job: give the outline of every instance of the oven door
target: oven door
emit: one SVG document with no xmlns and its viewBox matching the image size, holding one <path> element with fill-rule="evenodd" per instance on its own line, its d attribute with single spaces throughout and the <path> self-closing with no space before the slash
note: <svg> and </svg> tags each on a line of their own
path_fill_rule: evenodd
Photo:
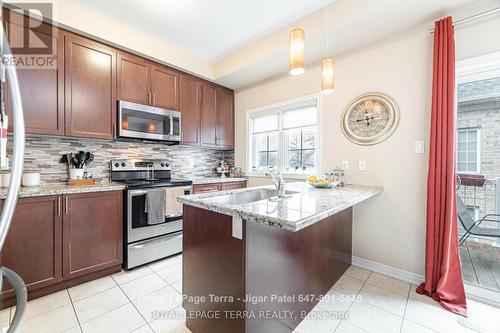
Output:
<svg viewBox="0 0 500 333">
<path fill-rule="evenodd" d="M 127 190 L 127 242 L 130 243 L 158 236 L 180 231 L 182 230 L 182 210 L 177 214 L 171 214 L 165 217 L 165 223 L 151 225 L 147 224 L 148 218 L 145 208 L 147 190 L 145 189 Z M 183 187 L 183 194 L 191 194 L 191 187 Z M 177 189 L 174 187 L 167 187 L 166 190 Z"/>
<path fill-rule="evenodd" d="M 118 133 L 119 137 L 132 138 L 148 140 L 153 140 L 172 141 L 173 127 L 173 122 L 172 111 L 145 105 L 123 101 L 119 101 L 118 122 Z"/>
</svg>

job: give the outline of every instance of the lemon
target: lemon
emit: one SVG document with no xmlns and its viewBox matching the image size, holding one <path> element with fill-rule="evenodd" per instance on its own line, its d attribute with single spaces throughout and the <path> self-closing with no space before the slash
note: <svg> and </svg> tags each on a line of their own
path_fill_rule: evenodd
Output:
<svg viewBox="0 0 500 333">
<path fill-rule="evenodd" d="M 318 181 L 317 177 L 315 176 L 311 176 L 307 178 L 308 182 L 315 183 Z"/>
</svg>

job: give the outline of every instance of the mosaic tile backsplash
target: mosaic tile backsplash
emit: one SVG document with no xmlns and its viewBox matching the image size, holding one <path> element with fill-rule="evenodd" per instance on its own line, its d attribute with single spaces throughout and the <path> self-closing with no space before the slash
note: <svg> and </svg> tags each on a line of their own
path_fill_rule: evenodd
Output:
<svg viewBox="0 0 500 333">
<path fill-rule="evenodd" d="M 59 163 L 60 156 L 65 153 L 76 152 L 83 150 L 95 154 L 94 161 L 86 167 L 86 171 L 98 180 L 104 180 L 109 178 L 109 160 L 116 159 L 142 158 L 147 159 L 166 159 L 172 164 L 172 178 L 188 178 L 216 176 L 215 169 L 222 159 L 230 164 L 234 164 L 234 151 L 223 151 L 177 145 L 171 146 L 159 143 L 128 142 L 70 138 L 46 137 L 26 137 L 25 172 L 41 172 L 41 184 L 57 184 L 66 183 L 68 179 L 68 171 L 66 165 Z M 8 143 L 8 153 L 11 157 L 13 140 L 10 136 Z M 193 167 L 189 168 L 191 160 Z"/>
</svg>

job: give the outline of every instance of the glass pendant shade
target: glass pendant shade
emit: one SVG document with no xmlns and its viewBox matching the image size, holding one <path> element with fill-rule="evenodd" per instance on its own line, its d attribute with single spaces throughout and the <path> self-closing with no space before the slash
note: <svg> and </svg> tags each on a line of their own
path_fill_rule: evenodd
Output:
<svg viewBox="0 0 500 333">
<path fill-rule="evenodd" d="M 322 60 L 321 65 L 321 91 L 324 93 L 329 93 L 333 92 L 334 86 L 334 63 L 333 58 L 326 58 Z"/>
<path fill-rule="evenodd" d="M 305 38 L 304 29 L 296 28 L 291 31 L 290 36 L 290 44 L 289 57 L 290 55 L 289 63 L 290 75 L 299 75 L 305 72 L 304 65 L 305 43 Z"/>
</svg>

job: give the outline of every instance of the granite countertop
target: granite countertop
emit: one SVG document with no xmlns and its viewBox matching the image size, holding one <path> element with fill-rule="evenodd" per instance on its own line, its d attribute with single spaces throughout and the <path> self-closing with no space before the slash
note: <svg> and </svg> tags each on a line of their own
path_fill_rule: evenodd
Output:
<svg viewBox="0 0 500 333">
<path fill-rule="evenodd" d="M 114 182 L 104 181 L 102 182 L 98 182 L 94 185 L 78 186 L 71 186 L 64 184 L 49 184 L 43 185 L 36 187 L 25 187 L 21 186 L 19 193 L 19 197 L 30 197 L 52 195 L 79 193 L 99 192 L 108 191 L 112 191 L 121 190 L 125 189 L 125 185 Z M 0 188 L 0 199 L 5 199 L 7 192 L 7 188 Z"/>
<path fill-rule="evenodd" d="M 201 177 L 199 178 L 194 178 L 192 179 L 193 183 L 193 185 L 199 185 L 206 184 L 219 183 L 238 182 L 247 181 L 247 178 L 239 178 L 223 177 L 225 178 L 217 177 Z"/>
<path fill-rule="evenodd" d="M 297 231 L 326 218 L 367 199 L 383 191 L 383 187 L 377 186 L 348 185 L 329 189 L 316 189 L 304 182 L 285 184 L 286 191 L 296 191 L 292 197 L 277 201 L 271 201 L 267 199 L 239 205 L 231 205 L 217 202 L 210 198 L 226 194 L 239 193 L 261 189 L 274 189 L 274 186 L 263 186 L 225 191 L 196 194 L 179 197 L 178 202 L 228 215 L 238 215 L 244 220 L 267 224 L 292 231 Z"/>
</svg>

